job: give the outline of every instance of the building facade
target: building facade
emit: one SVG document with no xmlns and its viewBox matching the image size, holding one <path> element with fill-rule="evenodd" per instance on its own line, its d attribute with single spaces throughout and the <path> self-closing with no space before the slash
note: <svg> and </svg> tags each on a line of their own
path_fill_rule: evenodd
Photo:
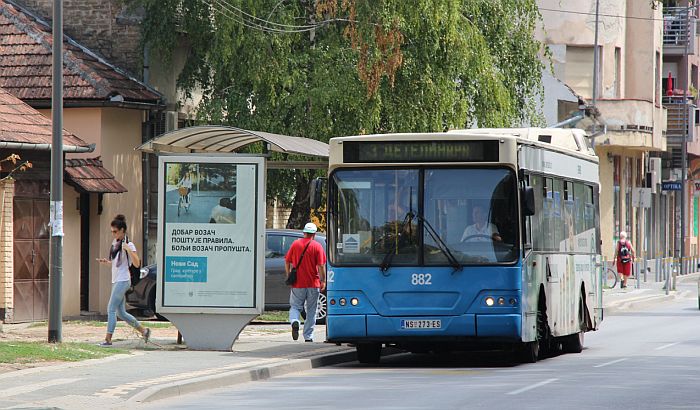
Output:
<svg viewBox="0 0 700 410">
<path fill-rule="evenodd" d="M 699 206 L 693 181 L 700 180 L 700 124 L 698 120 L 697 102 L 699 85 L 700 49 L 700 39 L 697 20 L 699 10 L 696 2 L 684 0 L 666 0 L 663 6 L 663 36 L 662 101 L 668 112 L 668 150 L 662 157 L 662 179 L 669 181 L 680 181 L 682 177 L 683 155 L 683 143 L 685 139 L 687 152 L 685 159 L 687 168 L 685 206 L 680 205 L 680 192 L 676 191 L 673 195 L 674 203 L 671 224 L 672 234 L 669 244 L 674 250 L 674 257 L 680 254 L 679 249 L 683 247 L 685 256 L 698 256 L 698 216 Z M 685 224 L 681 225 L 681 208 L 685 214 Z M 681 245 L 681 228 L 685 234 Z"/>
<path fill-rule="evenodd" d="M 105 313 L 111 286 L 109 267 L 97 265 L 95 258 L 107 256 L 111 240 L 109 223 L 117 213 L 126 215 L 130 236 L 138 249 L 142 249 L 143 226 L 144 156 L 133 149 L 151 137 L 148 127 L 148 120 L 164 108 L 161 94 L 94 51 L 66 35 L 64 39 L 64 127 L 92 147 L 86 153 L 66 153 L 66 175 L 73 178 L 71 188 L 64 193 L 65 238 L 64 243 L 64 284 L 70 284 L 64 295 L 64 316 L 78 316 L 84 311 Z M 11 0 L 0 0 L 0 87 L 49 118 L 51 114 L 51 27 L 43 16 Z M 34 185 L 34 199 L 44 200 L 48 179 Z M 15 182 L 13 210 L 23 210 L 21 191 Z M 106 182 L 104 171 L 114 176 L 123 189 Z M 2 320 L 41 320 L 39 316 L 20 318 L 7 316 Z M 80 17 L 86 22 L 94 17 L 88 13 Z M 74 7 L 80 7 L 83 2 L 74 2 Z M 41 203 L 40 210 L 49 209 Z M 69 19 L 67 24 L 76 24 Z"/>
<path fill-rule="evenodd" d="M 615 244 L 620 231 L 627 231 L 641 258 L 651 258 L 656 250 L 664 249 L 663 244 L 668 235 L 663 222 L 672 206 L 656 182 L 648 181 L 651 159 L 666 150 L 666 110 L 662 103 L 661 79 L 663 44 L 663 25 L 662 10 L 652 2 L 633 0 L 600 0 L 598 14 L 598 69 L 594 76 L 596 24 L 596 0 L 587 0 L 576 2 L 561 2 L 557 0 L 537 0 L 543 19 L 543 28 L 537 36 L 551 51 L 554 76 L 568 86 L 591 107 L 593 100 L 594 77 L 597 84 L 594 119 L 588 117 L 571 125 L 586 129 L 594 139 L 595 149 L 600 159 L 600 190 L 602 253 L 608 261 L 613 257 Z M 544 105 L 556 104 L 566 110 L 572 110 L 565 103 L 548 98 Z"/>
</svg>

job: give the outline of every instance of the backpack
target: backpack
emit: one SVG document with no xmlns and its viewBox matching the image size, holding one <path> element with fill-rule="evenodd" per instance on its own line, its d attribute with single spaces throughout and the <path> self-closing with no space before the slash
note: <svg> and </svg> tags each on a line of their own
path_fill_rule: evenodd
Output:
<svg viewBox="0 0 700 410">
<path fill-rule="evenodd" d="M 618 253 L 620 260 L 623 264 L 628 263 L 631 261 L 631 256 L 627 241 L 624 242 L 624 244 L 621 240 L 619 243 L 619 251 Z"/>
</svg>

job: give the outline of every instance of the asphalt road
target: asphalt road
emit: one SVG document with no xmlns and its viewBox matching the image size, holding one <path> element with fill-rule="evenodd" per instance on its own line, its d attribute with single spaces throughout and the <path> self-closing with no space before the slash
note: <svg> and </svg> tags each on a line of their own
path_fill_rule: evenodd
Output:
<svg viewBox="0 0 700 410">
<path fill-rule="evenodd" d="M 622 313 L 606 317 L 600 330 L 586 335 L 586 348 L 582 354 L 557 355 L 534 364 L 514 364 L 497 353 L 481 353 L 440 355 L 423 355 L 401 354 L 383 358 L 379 366 L 363 366 L 356 362 L 228 388 L 209 391 L 154 403 L 147 408 L 167 409 L 238 408 L 281 409 L 462 409 L 485 408 L 546 409 L 700 409 L 700 314 L 696 298 L 664 303 L 640 312 Z"/>
</svg>

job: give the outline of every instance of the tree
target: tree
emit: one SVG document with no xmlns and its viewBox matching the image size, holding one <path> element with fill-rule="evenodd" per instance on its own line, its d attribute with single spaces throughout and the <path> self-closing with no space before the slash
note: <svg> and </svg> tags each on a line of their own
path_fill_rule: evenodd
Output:
<svg viewBox="0 0 700 410">
<path fill-rule="evenodd" d="M 198 111 L 200 121 L 233 125 L 243 128 L 306 137 L 326 141 L 333 136 L 395 132 L 428 132 L 473 126 L 499 127 L 541 122 L 533 96 L 541 95 L 542 45 L 533 38 L 540 16 L 535 0 L 131 0 L 146 10 L 143 26 L 144 42 L 166 62 L 183 34 L 190 46 L 186 64 L 178 79 L 179 86 L 188 93 L 200 88 L 204 96 Z M 304 170 L 280 172 L 283 178 L 271 178 L 270 193 L 276 196 L 294 187 L 293 213 L 288 225 L 299 227 L 309 218 L 308 199 L 305 194 L 312 173 Z"/>
</svg>

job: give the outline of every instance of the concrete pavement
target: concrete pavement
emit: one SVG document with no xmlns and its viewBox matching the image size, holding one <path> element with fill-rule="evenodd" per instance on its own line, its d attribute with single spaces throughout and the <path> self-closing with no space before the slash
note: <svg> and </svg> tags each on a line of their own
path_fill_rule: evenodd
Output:
<svg viewBox="0 0 700 410">
<path fill-rule="evenodd" d="M 260 326 L 249 326 L 240 336 L 232 352 L 213 352 L 191 351 L 175 346 L 175 340 L 155 340 L 163 349 L 151 344 L 147 345 L 135 338 L 116 342 L 114 346 L 132 349 L 132 353 L 127 355 L 116 355 L 108 358 L 21 370 L 0 374 L 0 408 L 64 408 L 68 409 L 89 408 L 132 408 L 140 403 L 206 389 L 268 378 L 321 366 L 355 360 L 354 349 L 322 343 L 307 343 L 303 341 L 292 342 L 289 325 Z M 325 330 L 324 326 L 317 326 L 315 336 L 316 340 L 324 340 Z"/>
<path fill-rule="evenodd" d="M 693 273 L 686 275 L 677 277 L 676 281 L 676 289 L 671 291 L 666 295 L 665 287 L 665 282 L 640 282 L 638 288 L 636 279 L 629 279 L 626 289 L 621 289 L 619 283 L 615 289 L 604 289 L 603 294 L 603 301 L 606 314 L 621 311 L 627 311 L 637 309 L 641 309 L 649 305 L 673 300 L 681 298 L 693 297 L 698 295 L 698 282 L 700 279 L 700 273 Z"/>
<path fill-rule="evenodd" d="M 21 370 L 0 374 L 0 408 L 95 408 L 132 408 L 138 404 L 208 389 L 268 378 L 322 366 L 356 360 L 353 348 L 322 343 L 292 342 L 289 324 L 276 325 L 249 325 L 241 335 L 232 352 L 213 352 L 191 351 L 175 344 L 174 338 L 153 340 L 164 348 L 152 344 L 146 345 L 135 337 L 116 342 L 115 346 L 130 349 L 133 353 L 101 359 Z M 641 309 L 646 305 L 696 296 L 699 273 L 678 278 L 677 289 L 666 296 L 662 283 L 640 283 L 639 289 L 633 280 L 629 281 L 627 289 L 605 289 L 604 304 L 607 313 Z M 315 341 L 325 340 L 325 326 L 316 326 Z"/>
</svg>

